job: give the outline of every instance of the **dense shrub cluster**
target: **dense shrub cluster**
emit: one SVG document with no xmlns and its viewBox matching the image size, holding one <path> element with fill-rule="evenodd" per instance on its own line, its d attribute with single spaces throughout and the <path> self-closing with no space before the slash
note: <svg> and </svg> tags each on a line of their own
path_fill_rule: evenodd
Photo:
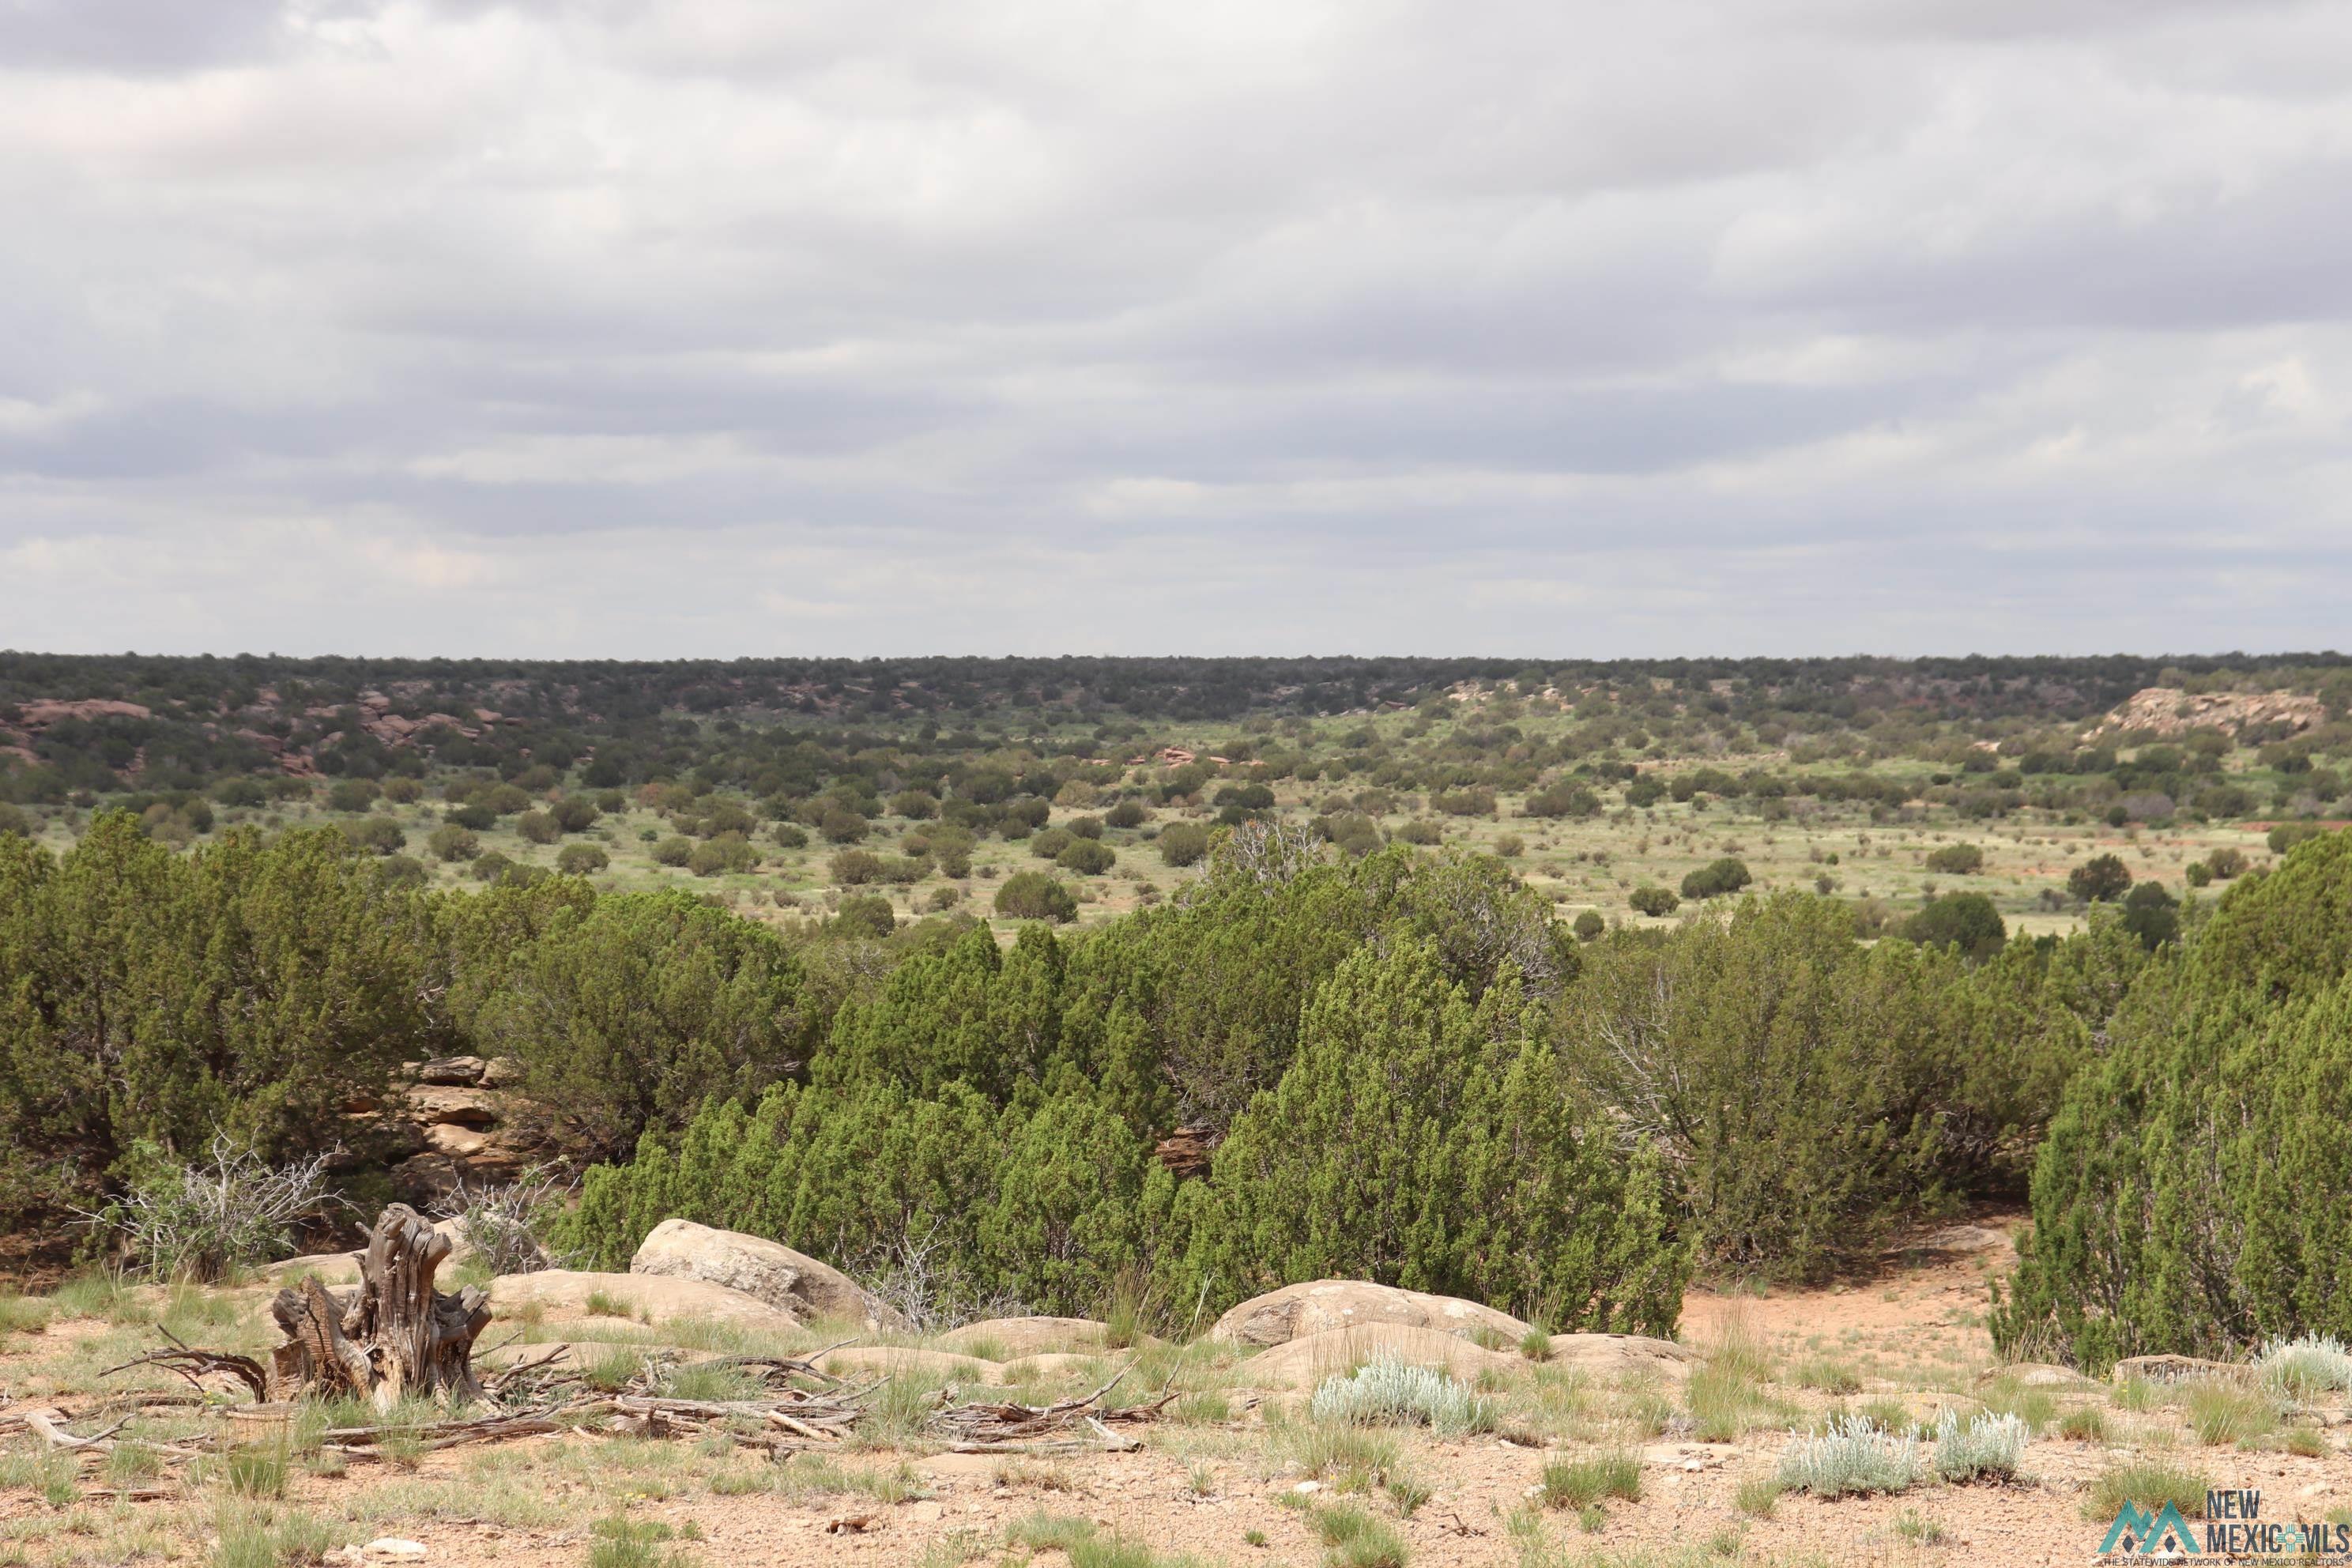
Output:
<svg viewBox="0 0 2352 1568">
<path fill-rule="evenodd" d="M 2034 1230 L 1995 1331 L 1999 1342 L 2101 1367 L 2122 1356 L 2160 1351 L 2221 1355 L 2300 1333 L 2352 1331 L 2352 1214 L 2337 1198 L 2352 1162 L 2352 834 L 2305 840 L 2276 870 L 2238 879 L 2183 952 L 2154 961 L 2111 1022 L 2111 1046 L 2068 1089 L 2032 1175 Z"/>
</svg>

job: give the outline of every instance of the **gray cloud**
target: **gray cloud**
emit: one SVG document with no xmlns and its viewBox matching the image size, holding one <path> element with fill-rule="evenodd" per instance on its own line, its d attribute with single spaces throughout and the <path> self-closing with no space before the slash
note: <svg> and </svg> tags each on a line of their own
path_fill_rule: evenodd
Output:
<svg viewBox="0 0 2352 1568">
<path fill-rule="evenodd" d="M 2352 16 L 2330 5 L 2192 0 L 1681 0 L 1648 6 L 1218 0 L 1108 9 L 1071 0 L 775 6 L 760 0 L 0 0 L 0 497 L 1 645 L 608 655 L 1124 650 L 1614 653 L 2326 646 L 2351 579 Z"/>
</svg>

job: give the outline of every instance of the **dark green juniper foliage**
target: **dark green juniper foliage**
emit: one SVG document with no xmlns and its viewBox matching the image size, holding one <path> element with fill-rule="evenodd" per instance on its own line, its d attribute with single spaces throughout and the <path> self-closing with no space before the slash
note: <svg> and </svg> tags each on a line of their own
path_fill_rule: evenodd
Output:
<svg viewBox="0 0 2352 1568">
<path fill-rule="evenodd" d="M 2272 1338 L 2312 1331 L 2352 1333 L 2352 1215 L 2336 1197 L 2352 1165 L 2352 835 L 2334 833 L 2300 844 L 2277 870 L 2236 880 L 2184 953 L 2157 957 L 2115 1015 L 2111 1047 L 2072 1082 L 2038 1158 L 2032 1185 L 2035 1227 L 1994 1329 L 1997 1342 L 2103 1368 L 2122 1356 L 2160 1351 L 2221 1355 Z"/>
</svg>

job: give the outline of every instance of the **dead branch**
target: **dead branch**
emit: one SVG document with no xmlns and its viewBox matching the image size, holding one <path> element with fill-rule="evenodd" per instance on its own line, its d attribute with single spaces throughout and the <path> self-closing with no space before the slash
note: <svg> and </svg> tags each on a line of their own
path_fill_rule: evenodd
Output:
<svg viewBox="0 0 2352 1568">
<path fill-rule="evenodd" d="M 200 1376 L 223 1373 L 236 1377 L 249 1389 L 257 1402 L 267 1399 L 267 1374 L 257 1362 L 245 1355 L 190 1347 L 159 1326 L 159 1331 L 172 1342 L 172 1348 L 151 1352 L 107 1370 L 100 1375 L 108 1377 L 142 1365 L 158 1365 L 173 1372 L 201 1392 Z"/>
<path fill-rule="evenodd" d="M 1040 1407 L 1014 1403 L 975 1403 L 941 1409 L 932 1419 L 932 1426 L 950 1440 L 953 1451 L 961 1453 L 1024 1452 L 1130 1451 L 1140 1447 L 1139 1441 L 1113 1433 L 1104 1423 L 1135 1424 L 1153 1420 L 1178 1396 L 1171 1392 L 1150 1403 L 1108 1410 L 1097 1409 L 1099 1401 L 1124 1379 L 1132 1363 L 1102 1386 L 1085 1395 Z"/>
</svg>

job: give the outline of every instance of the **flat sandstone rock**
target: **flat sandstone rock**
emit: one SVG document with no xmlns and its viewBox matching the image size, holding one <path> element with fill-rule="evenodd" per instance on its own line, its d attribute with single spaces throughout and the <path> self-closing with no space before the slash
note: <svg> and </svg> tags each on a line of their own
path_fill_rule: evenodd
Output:
<svg viewBox="0 0 2352 1568">
<path fill-rule="evenodd" d="M 1528 1331 L 1528 1325 L 1507 1314 L 1474 1302 L 1363 1281 L 1323 1280 L 1288 1286 L 1245 1301 L 1222 1316 L 1209 1332 L 1212 1341 L 1265 1349 L 1339 1328 L 1379 1323 L 1427 1329 L 1464 1337 L 1482 1329 L 1514 1344 Z"/>
<path fill-rule="evenodd" d="M 599 1296 L 625 1309 L 632 1319 L 666 1323 L 683 1319 L 700 1319 L 776 1331 L 798 1330 L 800 1321 L 791 1313 L 738 1290 L 706 1280 L 571 1270 L 547 1270 L 528 1274 L 498 1277 L 490 1284 L 490 1302 L 494 1314 L 511 1315 L 526 1306 L 537 1306 L 545 1317 L 593 1317 L 588 1301 Z"/>
</svg>

